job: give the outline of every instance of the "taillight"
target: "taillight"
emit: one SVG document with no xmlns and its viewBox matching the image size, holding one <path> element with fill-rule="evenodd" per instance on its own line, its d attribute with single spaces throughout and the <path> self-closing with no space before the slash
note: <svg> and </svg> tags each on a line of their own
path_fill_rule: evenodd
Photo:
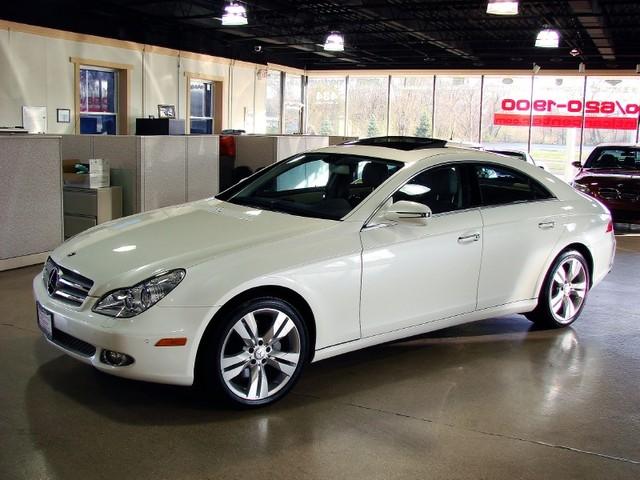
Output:
<svg viewBox="0 0 640 480">
<path fill-rule="evenodd" d="M 608 225 L 607 223 L 606 233 L 608 233 L 613 232 L 614 229 L 612 220 L 609 220 Z"/>
</svg>

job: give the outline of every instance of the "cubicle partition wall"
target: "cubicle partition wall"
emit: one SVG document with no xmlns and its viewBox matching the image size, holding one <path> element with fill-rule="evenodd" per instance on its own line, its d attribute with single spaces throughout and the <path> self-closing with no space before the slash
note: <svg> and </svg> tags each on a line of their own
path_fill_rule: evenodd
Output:
<svg viewBox="0 0 640 480">
<path fill-rule="evenodd" d="M 101 158 L 109 160 L 111 169 L 111 184 L 123 188 L 123 216 L 204 198 L 214 195 L 219 192 L 219 137 L 210 135 L 204 136 L 90 136 L 70 135 L 62 137 L 62 159 L 67 160 L 74 159 L 80 162 L 87 162 L 89 158 Z"/>
<path fill-rule="evenodd" d="M 296 154 L 306 151 L 328 146 L 329 144 L 329 137 L 325 136 L 289 135 L 275 136 L 242 135 L 236 137 L 236 153 L 235 166 L 245 166 L 250 168 L 255 172 L 257 169 L 262 168 Z"/>
<path fill-rule="evenodd" d="M 1 136 L 0 141 L 0 271 L 41 262 L 45 260 L 48 252 L 60 244 L 63 238 L 62 193 L 62 177 L 60 137 L 42 136 Z"/>
</svg>

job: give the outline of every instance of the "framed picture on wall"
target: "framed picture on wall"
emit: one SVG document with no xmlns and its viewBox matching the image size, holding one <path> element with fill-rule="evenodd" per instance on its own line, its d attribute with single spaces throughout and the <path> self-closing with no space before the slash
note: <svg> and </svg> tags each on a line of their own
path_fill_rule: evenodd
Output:
<svg viewBox="0 0 640 480">
<path fill-rule="evenodd" d="M 69 123 L 71 122 L 70 109 L 57 109 L 57 122 L 60 123 Z"/>
<path fill-rule="evenodd" d="M 172 119 L 176 118 L 175 107 L 175 105 L 158 105 L 158 117 L 161 118 L 172 118 Z"/>
</svg>

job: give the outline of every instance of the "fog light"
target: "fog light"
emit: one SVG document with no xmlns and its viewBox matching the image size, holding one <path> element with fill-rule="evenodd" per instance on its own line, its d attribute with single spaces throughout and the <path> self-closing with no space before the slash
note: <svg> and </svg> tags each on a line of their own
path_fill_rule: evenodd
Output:
<svg viewBox="0 0 640 480">
<path fill-rule="evenodd" d="M 120 367 L 130 365 L 134 363 L 134 359 L 130 356 L 126 354 L 109 350 L 103 350 L 101 354 L 101 361 L 106 364 L 113 366 Z"/>
</svg>

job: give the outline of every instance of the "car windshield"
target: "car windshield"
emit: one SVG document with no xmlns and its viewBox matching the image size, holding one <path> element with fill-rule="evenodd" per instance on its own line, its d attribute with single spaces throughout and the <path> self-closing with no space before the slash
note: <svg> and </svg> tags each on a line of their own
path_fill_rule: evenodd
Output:
<svg viewBox="0 0 640 480">
<path fill-rule="evenodd" d="M 640 169 L 640 147 L 609 147 L 594 150 L 585 164 L 585 168 L 598 169 Z"/>
<path fill-rule="evenodd" d="M 215 198 L 239 205 L 303 216 L 339 220 L 350 212 L 367 197 L 382 183 L 402 167 L 404 163 L 390 160 L 332 153 L 309 153 L 295 156 L 278 163 L 237 184 Z"/>
</svg>

